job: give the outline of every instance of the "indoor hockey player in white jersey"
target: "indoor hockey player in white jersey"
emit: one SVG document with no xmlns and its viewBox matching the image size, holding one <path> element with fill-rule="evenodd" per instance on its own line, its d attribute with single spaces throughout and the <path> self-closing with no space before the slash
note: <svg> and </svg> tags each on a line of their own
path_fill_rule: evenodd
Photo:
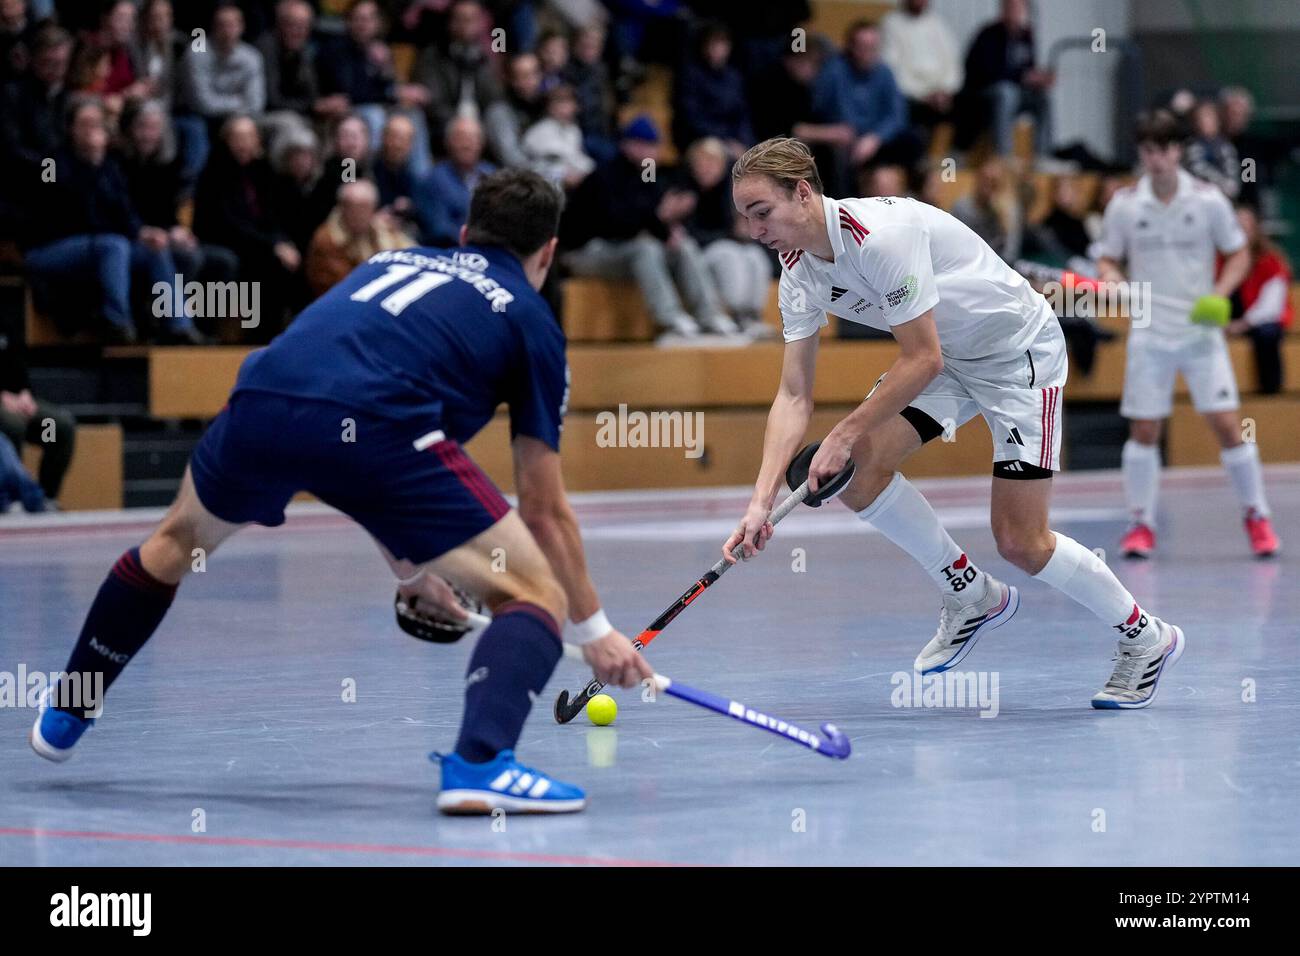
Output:
<svg viewBox="0 0 1300 956">
<path fill-rule="evenodd" d="M 897 359 L 863 402 L 823 439 L 808 468 L 813 490 L 854 461 L 857 473 L 839 497 L 848 507 L 917 560 L 944 595 L 938 631 L 914 661 L 922 674 L 948 670 L 969 652 L 979 635 L 1008 621 L 1019 605 L 1017 590 L 982 571 L 941 525 L 930 505 L 897 469 L 921 445 L 981 414 L 993 435 L 992 529 L 1000 555 L 1037 579 L 1071 596 L 1120 635 L 1113 674 L 1092 700 L 1094 708 L 1144 708 L 1154 699 L 1160 675 L 1183 653 L 1183 631 L 1143 610 L 1102 560 L 1088 548 L 1047 526 L 1052 474 L 1059 469 L 1061 393 L 1067 378 L 1067 354 L 1059 324 L 1044 300 L 963 223 L 933 206 L 905 198 L 829 199 L 807 146 L 794 138 L 774 138 L 750 148 L 733 166 L 733 200 L 754 238 L 781 256 L 780 305 L 786 344 L 781 382 L 768 419 L 760 472 L 749 508 L 722 550 L 727 557 L 739 542 L 746 558 L 763 549 L 774 531 L 768 518 L 785 473 L 810 424 L 818 338 L 827 311 L 892 333 L 901 348 Z"/>
<path fill-rule="evenodd" d="M 1140 118 L 1136 137 L 1144 174 L 1136 185 L 1117 192 L 1105 209 L 1102 236 L 1093 251 L 1098 257 L 1101 280 L 1149 283 L 1153 298 L 1144 312 L 1151 321 L 1134 323 L 1129 335 L 1121 414 L 1130 421 L 1130 436 L 1123 449 L 1122 462 L 1126 499 L 1134 522 L 1120 544 L 1125 556 L 1147 558 L 1154 549 L 1160 460 L 1159 443 L 1164 420 L 1171 414 L 1175 374 L 1181 371 L 1197 411 L 1203 415 L 1221 446 L 1221 461 L 1242 504 L 1246 532 L 1255 555 L 1270 558 L 1280 546 L 1271 524 L 1257 445 L 1243 441 L 1237 385 L 1223 330 L 1231 314 L 1228 297 L 1247 275 L 1250 263 L 1246 241 L 1229 202 L 1215 185 L 1199 181 L 1180 168 L 1182 133 L 1173 114 L 1160 110 Z M 1216 279 L 1216 253 L 1224 257 Z"/>
</svg>

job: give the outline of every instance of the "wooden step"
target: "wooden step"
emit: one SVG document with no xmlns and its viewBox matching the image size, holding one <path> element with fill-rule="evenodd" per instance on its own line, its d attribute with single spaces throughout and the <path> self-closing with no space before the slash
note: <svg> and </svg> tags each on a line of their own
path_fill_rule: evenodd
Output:
<svg viewBox="0 0 1300 956">
<path fill-rule="evenodd" d="M 117 509 L 123 507 L 123 433 L 119 424 L 82 424 L 77 426 L 75 450 L 60 494 L 59 503 L 64 510 Z M 34 476 L 39 472 L 40 448 L 26 443 L 23 450 L 23 462 Z"/>
</svg>

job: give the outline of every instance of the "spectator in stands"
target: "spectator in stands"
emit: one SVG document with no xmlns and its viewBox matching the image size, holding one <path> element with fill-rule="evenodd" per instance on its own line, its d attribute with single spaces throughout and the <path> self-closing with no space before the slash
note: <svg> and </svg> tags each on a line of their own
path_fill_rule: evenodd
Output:
<svg viewBox="0 0 1300 956">
<path fill-rule="evenodd" d="M 547 30 L 539 37 L 535 51 L 537 55 L 541 72 L 541 88 L 544 94 L 556 85 L 564 81 L 564 73 L 567 68 L 570 57 L 570 47 L 568 34 L 555 30 Z"/>
<path fill-rule="evenodd" d="M 208 244 L 200 244 L 189 227 L 180 223 L 180 210 L 185 197 L 185 190 L 180 163 L 169 123 L 162 104 L 154 99 L 128 110 L 122 145 L 117 158 L 125 179 L 130 199 L 143 223 L 164 231 L 168 237 L 168 245 L 178 272 L 186 281 L 223 282 L 235 280 L 240 266 L 231 250 Z"/>
<path fill-rule="evenodd" d="M 546 95 L 546 115 L 526 131 L 521 144 L 534 170 L 568 190 L 575 188 L 594 169 L 595 163 L 584 151 L 582 132 L 576 121 L 578 105 L 573 89 L 563 83 L 551 88 Z"/>
<path fill-rule="evenodd" d="M 659 163 L 660 135 L 652 120 L 641 114 L 621 130 L 619 157 L 597 168 L 577 189 L 561 223 L 561 242 L 569 251 L 564 258 L 565 265 L 576 275 L 636 279 L 653 319 L 664 334 L 660 341 L 695 338 L 703 328 L 711 332 L 734 333 L 736 325 L 726 315 L 697 245 L 685 230 L 684 221 L 695 209 L 693 193 L 664 187 L 659 176 L 647 182 L 642 176 L 648 162 Z"/>
<path fill-rule="evenodd" d="M 466 115 L 482 122 L 489 105 L 502 97 L 503 92 L 487 42 L 488 20 L 481 4 L 475 0 L 458 0 L 449 7 L 446 31 L 437 42 L 426 47 L 417 61 L 414 78 L 429 91 L 430 99 L 427 109 L 432 133 L 445 139 L 449 122 L 456 116 Z"/>
<path fill-rule="evenodd" d="M 732 43 L 730 31 L 718 21 L 700 27 L 694 53 L 677 72 L 674 93 L 673 133 L 675 141 L 683 149 L 700 137 L 711 136 L 722 141 L 734 159 L 755 143 L 744 79 L 739 70 L 731 64 Z"/>
<path fill-rule="evenodd" d="M 1104 210 L 1118 190 L 1130 183 L 1123 175 L 1109 175 L 1103 177 L 1097 191 L 1096 197 L 1083 218 L 1089 241 L 1088 257 L 1096 260 L 1092 245 L 1100 240 L 1104 221 Z"/>
<path fill-rule="evenodd" d="M 336 206 L 314 235 L 306 259 L 306 275 L 312 293 L 318 297 L 371 256 L 381 251 L 405 248 L 414 244 L 414 240 L 400 230 L 392 218 L 378 211 L 379 194 L 374 184 L 365 180 L 340 186 Z"/>
<path fill-rule="evenodd" d="M 106 51 L 109 61 L 109 69 L 103 93 L 120 96 L 126 101 L 151 97 L 155 92 L 153 80 L 146 74 L 137 58 L 137 4 L 132 0 L 115 0 L 103 10 L 96 43 Z"/>
<path fill-rule="evenodd" d="M 1216 186 L 1230 199 L 1237 199 L 1241 188 L 1241 169 L 1235 147 L 1221 132 L 1219 109 L 1213 100 L 1205 99 L 1198 102 L 1191 114 L 1191 135 L 1184 149 L 1184 166 L 1193 175 Z"/>
<path fill-rule="evenodd" d="M 132 312 L 132 291 L 166 288 L 164 334 L 171 340 L 196 343 L 203 341 L 185 310 L 166 231 L 143 223 L 133 205 L 121 169 L 107 154 L 109 135 L 104 108 L 97 100 L 87 98 L 70 105 L 68 145 L 55 154 L 57 177 L 33 190 L 39 212 L 21 238 L 27 245 L 24 262 L 36 284 L 75 284 L 89 276 L 99 277 L 100 309 L 107 324 L 110 342 L 132 344 L 139 339 Z M 146 280 L 133 287 L 133 276 Z"/>
<path fill-rule="evenodd" d="M 916 196 L 918 200 L 943 209 L 943 189 L 944 173 L 942 168 L 936 164 L 930 164 L 923 172 L 920 178 L 920 185 Z"/>
<path fill-rule="evenodd" d="M 133 45 L 132 60 L 137 66 L 140 78 L 150 83 L 149 98 L 158 100 L 170 111 L 178 86 L 178 62 L 183 58 L 187 37 L 175 30 L 171 0 L 147 0 L 140 9 L 139 20 L 140 26 Z"/>
<path fill-rule="evenodd" d="M 907 100 L 909 119 L 915 130 L 920 129 L 923 141 L 928 142 L 936 125 L 951 118 L 954 97 L 961 88 L 963 80 L 962 60 L 955 38 L 943 18 L 929 9 L 929 0 L 904 0 L 901 10 L 889 12 L 882 20 L 882 56 L 894 75 L 900 89 Z"/>
<path fill-rule="evenodd" d="M 544 115 L 545 102 L 541 92 L 541 75 L 537 56 L 531 53 L 519 53 L 510 58 L 508 66 L 508 84 L 504 97 L 490 105 L 485 113 L 484 128 L 490 151 L 501 166 L 527 168 L 530 159 L 521 146 L 524 132 Z"/>
<path fill-rule="evenodd" d="M 63 143 L 65 136 L 66 85 L 73 45 L 71 37 L 59 27 L 47 26 L 38 31 L 32 43 L 30 70 L 6 86 L 4 92 L 4 107 L 0 114 L 3 142 L 0 158 L 6 169 L 5 187 L 17 189 L 19 196 L 25 194 L 27 186 L 36 181 L 43 164 Z"/>
<path fill-rule="evenodd" d="M 276 7 L 276 28 L 259 38 L 257 47 L 263 58 L 267 88 L 266 115 L 262 120 L 268 148 L 273 155 L 279 138 L 291 128 L 307 130 L 321 98 L 317 78 L 316 50 L 312 38 L 314 12 L 307 0 L 281 0 Z"/>
<path fill-rule="evenodd" d="M 0 439 L 7 439 L 19 451 L 25 441 L 42 450 L 39 474 L 40 489 L 51 502 L 57 499 L 75 447 L 76 421 L 70 412 L 35 397 L 32 393 L 27 369 L 21 311 L 6 319 L 0 318 Z"/>
<path fill-rule="evenodd" d="M 974 231 L 1008 263 L 1019 257 L 1023 222 L 1019 192 L 1003 162 L 997 158 L 990 158 L 981 165 L 977 173 L 974 189 L 954 203 L 951 213 Z"/>
<path fill-rule="evenodd" d="M 1069 267 L 1088 274 L 1095 274 L 1095 263 L 1090 262 L 1085 266 L 1076 260 L 1087 260 L 1091 240 L 1084 219 L 1085 213 L 1077 184 L 1072 177 L 1062 176 L 1055 181 L 1051 211 L 1041 222 L 1026 229 L 1024 247 L 1024 253 L 1027 257 Z"/>
<path fill-rule="evenodd" d="M 293 129 L 282 136 L 270 152 L 271 164 L 276 177 L 274 192 L 278 209 L 278 219 L 289 238 L 300 251 L 305 251 L 309 246 L 312 236 L 329 210 L 320 211 L 323 194 L 318 189 L 322 174 L 318 139 L 313 131 Z"/>
<path fill-rule="evenodd" d="M 813 110 L 813 87 L 827 58 L 826 44 L 811 36 L 807 50 L 787 49 L 772 68 L 754 77 L 750 85 L 750 98 L 753 103 L 762 104 L 762 108 L 753 111 L 754 136 L 759 141 L 778 136 L 793 136 L 804 141 L 815 149 L 847 149 L 857 137 L 852 125 L 846 122 L 818 122 Z M 825 159 L 820 165 L 829 165 L 831 160 Z"/>
<path fill-rule="evenodd" d="M 907 105 L 890 69 L 882 60 L 880 30 L 868 21 L 858 21 L 847 30 L 845 52 L 825 64 L 814 86 L 813 109 L 815 115 L 832 124 L 847 123 L 854 127 L 855 139 L 846 151 L 839 150 L 837 176 L 841 182 L 855 183 L 851 173 L 866 165 L 899 163 L 910 166 L 921 153 L 921 144 L 907 126 Z"/>
<path fill-rule="evenodd" d="M 1246 236 L 1251 258 L 1251 270 L 1232 297 L 1235 319 L 1229 324 L 1228 331 L 1233 334 L 1250 336 L 1253 346 L 1259 390 L 1262 394 L 1275 394 L 1283 390 L 1284 372 L 1281 350 L 1282 337 L 1293 321 L 1293 307 L 1289 297 L 1293 273 L 1285 253 L 1262 233 L 1256 211 L 1248 206 L 1240 205 L 1236 208 L 1238 221 Z"/>
<path fill-rule="evenodd" d="M 389 109 L 398 109 L 409 117 L 416 130 L 416 142 L 413 155 L 417 173 L 425 173 L 430 165 L 427 124 L 422 110 L 431 102 L 430 92 L 418 83 L 397 82 L 391 47 L 383 41 L 384 23 L 378 4 L 373 0 L 357 0 L 348 10 L 345 34 L 317 59 L 320 76 L 320 90 L 327 97 L 345 97 L 347 108 L 364 120 L 370 131 L 372 149 L 377 149 Z"/>
<path fill-rule="evenodd" d="M 979 134 L 991 127 L 997 152 L 1005 157 L 1013 152 L 1013 130 L 1018 115 L 1029 113 L 1035 122 L 1035 149 L 1038 156 L 1046 156 L 1050 147 L 1047 91 L 1055 80 L 1051 72 L 1035 66 L 1034 34 L 1030 22 L 1027 0 L 1001 0 L 1001 19 L 983 27 L 968 50 L 965 62 L 965 83 L 958 97 L 956 143 L 959 149 L 969 148 Z"/>
<path fill-rule="evenodd" d="M 484 135 L 480 122 L 466 115 L 453 120 L 447 127 L 445 147 L 447 158 L 435 165 L 430 175 L 421 183 L 415 199 L 416 213 L 422 241 L 428 245 L 449 246 L 459 245 L 459 228 L 466 220 L 471 195 L 479 179 L 497 168 L 483 159 Z"/>
<path fill-rule="evenodd" d="M 576 31 L 573 39 L 571 56 L 562 74 L 562 79 L 574 89 L 579 104 L 578 121 L 584 135 L 584 151 L 599 163 L 609 160 L 617 153 L 617 145 L 613 136 L 613 94 L 604 60 L 606 36 L 604 29 L 596 24 L 589 24 Z"/>
<path fill-rule="evenodd" d="M 765 0 L 760 4 L 737 3 L 732 0 L 691 0 L 690 7 L 701 20 L 717 20 L 725 24 L 731 33 L 734 50 L 733 61 L 745 77 L 747 87 L 752 90 L 754 82 L 765 74 L 779 70 L 781 57 L 792 48 L 795 28 L 805 24 L 813 17 L 809 0 Z M 763 102 L 751 95 L 750 102 L 757 104 Z M 756 124 L 758 119 L 757 111 L 752 118 Z"/>
<path fill-rule="evenodd" d="M 243 42 L 244 14 L 235 3 L 221 2 L 213 13 L 212 26 L 204 45 L 190 45 L 183 62 L 182 71 L 187 105 L 207 121 L 209 135 L 229 118 L 238 115 L 256 116 L 263 112 L 266 102 L 266 78 L 261 54 L 252 46 Z"/>
<path fill-rule="evenodd" d="M 146 0 L 140 15 L 141 28 L 136 51 L 136 59 L 145 75 L 151 79 L 155 93 L 154 98 L 160 100 L 170 115 L 176 138 L 182 176 L 186 194 L 190 194 L 206 161 L 210 147 L 206 120 L 194 112 L 183 90 L 183 66 L 191 38 L 174 29 L 172 0 Z"/>
<path fill-rule="evenodd" d="M 337 202 L 337 189 L 344 183 L 372 177 L 372 162 L 369 133 L 365 122 L 358 116 L 349 114 L 343 117 L 334 127 L 330 151 L 324 160 L 314 199 L 315 218 L 307 234 L 309 239 Z"/>
<path fill-rule="evenodd" d="M 407 232 L 416 232 L 414 198 L 419 188 L 421 178 L 415 175 L 412 154 L 415 134 L 413 125 L 407 116 L 396 114 L 391 116 L 385 126 L 380 149 L 373 167 L 373 179 L 378 190 L 380 206 L 384 212 L 394 220 L 396 226 Z"/>
<path fill-rule="evenodd" d="M 695 195 L 695 207 L 684 223 L 688 233 L 700 249 L 723 304 L 741 331 L 752 339 L 772 337 L 776 330 L 762 321 L 773 277 L 773 262 L 764 248 L 749 237 L 745 221 L 736 215 L 728 173 L 732 159 L 724 143 L 712 136 L 696 140 L 687 151 L 682 188 Z"/>
<path fill-rule="evenodd" d="M 37 29 L 36 20 L 28 15 L 26 0 L 0 0 L 0 83 L 6 83 L 27 71 L 30 62 L 32 45 Z"/>
<path fill-rule="evenodd" d="M 39 513 L 47 510 L 47 502 L 41 488 L 26 471 L 14 445 L 6 435 L 0 433 L 0 517 L 8 512 L 14 500 L 21 500 L 24 510 L 30 513 Z"/>
<path fill-rule="evenodd" d="M 867 197 L 904 197 L 909 195 L 907 171 L 903 167 L 895 165 L 882 165 L 868 171 L 863 177 L 860 194 Z"/>
<path fill-rule="evenodd" d="M 230 248 L 240 259 L 242 280 L 258 282 L 261 313 L 258 317 L 257 336 L 268 338 L 280 330 L 287 307 L 301 299 L 300 273 L 302 256 L 279 220 L 279 209 L 274 192 L 274 175 L 263 155 L 261 139 L 255 122 L 248 116 L 232 116 L 223 124 L 218 143 L 199 181 L 195 198 L 194 230 L 201 240 Z"/>
</svg>

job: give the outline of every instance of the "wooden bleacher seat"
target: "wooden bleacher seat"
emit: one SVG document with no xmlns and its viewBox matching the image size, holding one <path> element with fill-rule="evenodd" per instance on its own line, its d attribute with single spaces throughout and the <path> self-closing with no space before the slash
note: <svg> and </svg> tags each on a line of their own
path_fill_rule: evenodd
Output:
<svg viewBox="0 0 1300 956">
<path fill-rule="evenodd" d="M 618 280 L 587 277 L 572 277 L 563 284 L 564 307 L 562 324 L 567 338 L 573 342 L 649 342 L 655 337 L 656 328 L 645 306 L 644 300 L 635 282 L 631 280 Z"/>
<path fill-rule="evenodd" d="M 51 346 L 75 344 L 96 344 L 101 340 L 90 330 L 79 331 L 70 336 L 62 333 L 53 317 L 37 308 L 29 285 L 25 290 L 24 298 L 26 343 L 30 347 Z"/>
<path fill-rule="evenodd" d="M 1267 463 L 1297 460 L 1297 433 L 1300 429 L 1300 395 L 1286 394 L 1273 396 L 1248 396 L 1243 398 L 1240 413 L 1243 422 L 1249 419 L 1253 424 L 1253 433 L 1263 461 Z M 1219 465 L 1220 448 L 1209 427 L 1187 399 L 1176 403 L 1173 414 L 1167 424 L 1168 432 L 1167 465 Z"/>
<path fill-rule="evenodd" d="M 58 501 L 64 510 L 117 509 L 123 507 L 123 436 L 121 426 L 116 424 L 80 424 L 77 429 L 75 451 Z M 25 444 L 23 452 L 24 464 L 35 475 L 39 464 L 39 449 Z"/>
<path fill-rule="evenodd" d="M 854 23 L 861 20 L 877 23 L 888 13 L 896 8 L 896 4 L 888 2 L 874 2 L 870 0 L 812 0 L 812 17 L 803 26 L 811 32 L 823 34 L 830 38 L 837 46 L 841 45 L 847 30 Z"/>
</svg>

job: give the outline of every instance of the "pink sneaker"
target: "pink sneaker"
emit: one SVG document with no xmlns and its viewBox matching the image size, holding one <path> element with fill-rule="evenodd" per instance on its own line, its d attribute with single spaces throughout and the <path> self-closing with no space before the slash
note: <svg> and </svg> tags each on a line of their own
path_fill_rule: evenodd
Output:
<svg viewBox="0 0 1300 956">
<path fill-rule="evenodd" d="M 1254 509 L 1250 509 L 1247 513 L 1243 523 L 1253 551 L 1256 556 L 1262 558 L 1273 557 L 1280 548 L 1280 543 L 1273 529 L 1268 516 L 1259 514 Z"/>
<path fill-rule="evenodd" d="M 1155 535 L 1152 528 L 1142 523 L 1135 523 L 1123 538 L 1120 546 L 1122 555 L 1127 558 L 1145 559 L 1150 557 L 1155 548 Z"/>
</svg>

